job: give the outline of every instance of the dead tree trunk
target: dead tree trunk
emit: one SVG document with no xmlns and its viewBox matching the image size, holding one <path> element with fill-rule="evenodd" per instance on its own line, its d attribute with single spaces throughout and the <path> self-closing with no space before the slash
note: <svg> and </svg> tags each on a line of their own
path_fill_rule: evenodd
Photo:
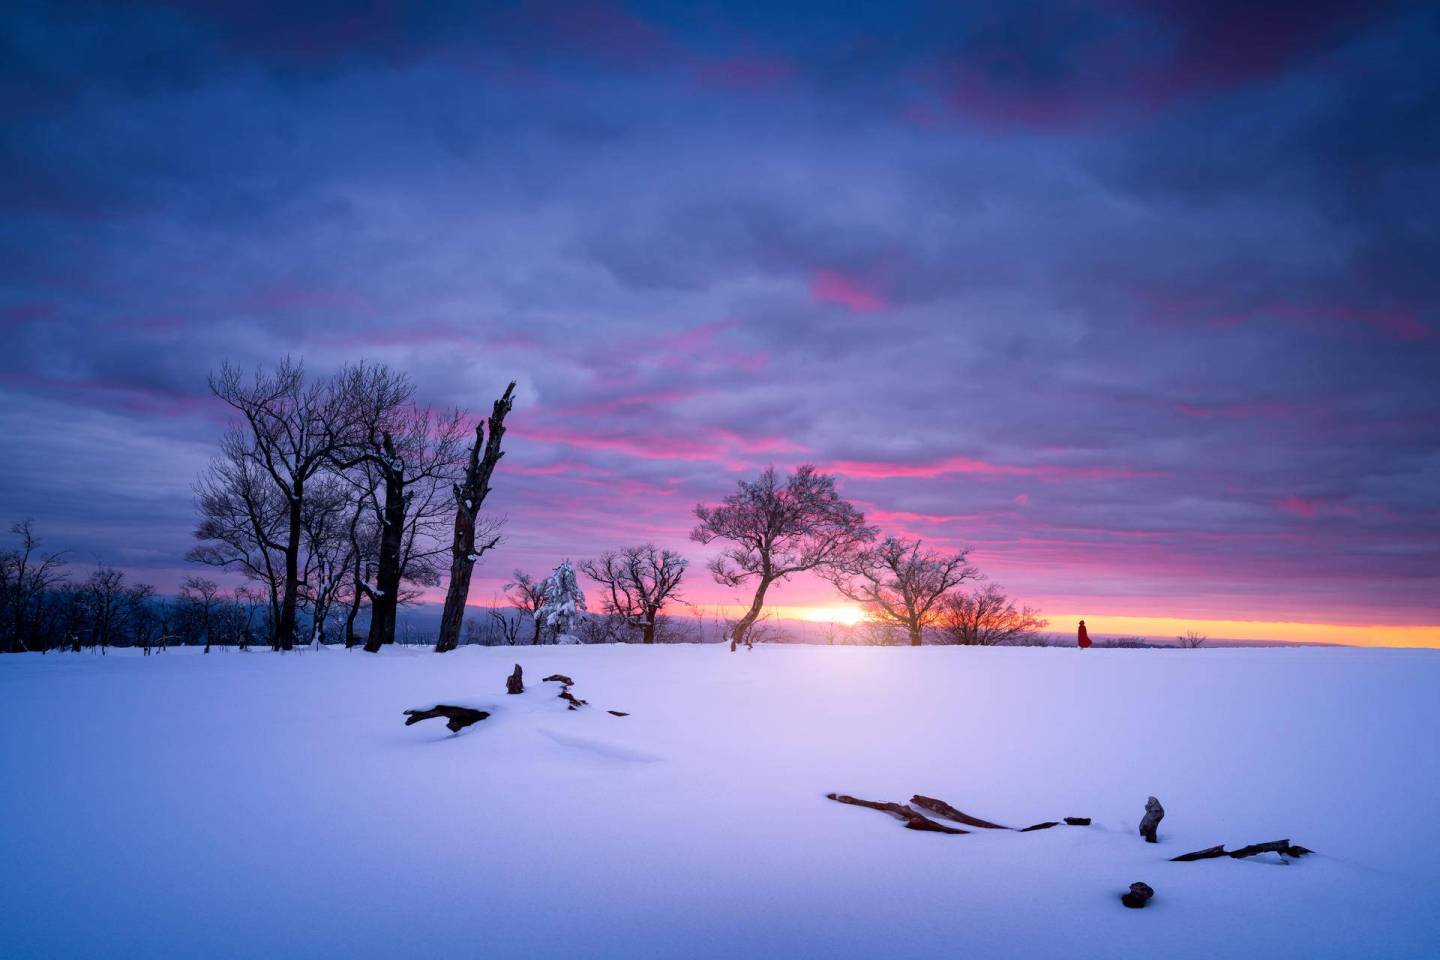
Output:
<svg viewBox="0 0 1440 960">
<path fill-rule="evenodd" d="M 477 423 L 463 482 L 454 486 L 456 508 L 449 580 L 436 651 L 447 652 L 458 647 L 473 568 L 480 555 L 498 542 L 498 536 L 483 544 L 476 544 L 476 516 L 490 490 L 489 481 L 502 454 L 501 440 L 505 431 L 504 420 L 513 405 L 513 392 L 516 385 L 512 380 L 501 398 L 495 401 L 490 419 L 488 441 L 484 436 L 485 422 Z"/>
</svg>

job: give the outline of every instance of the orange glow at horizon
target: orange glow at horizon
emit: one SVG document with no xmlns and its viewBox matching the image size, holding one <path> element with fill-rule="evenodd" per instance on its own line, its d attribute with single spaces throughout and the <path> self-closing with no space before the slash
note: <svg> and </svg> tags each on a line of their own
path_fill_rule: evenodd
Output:
<svg viewBox="0 0 1440 960">
<path fill-rule="evenodd" d="M 1387 647 L 1440 648 L 1440 625 L 1366 625 L 1292 621 L 1179 618 L 1119 615 L 1055 613 L 1043 612 L 1050 622 L 1042 633 L 1064 636 L 1074 632 L 1080 619 L 1085 619 L 1090 634 L 1101 637 L 1134 636 L 1163 640 L 1172 639 L 1193 630 L 1217 640 L 1249 640 Z M 767 606 L 765 611 L 775 618 L 822 623 L 831 622 L 852 626 L 864 619 L 864 612 L 855 605 Z M 705 610 L 738 616 L 745 608 L 740 606 L 719 605 Z"/>
</svg>

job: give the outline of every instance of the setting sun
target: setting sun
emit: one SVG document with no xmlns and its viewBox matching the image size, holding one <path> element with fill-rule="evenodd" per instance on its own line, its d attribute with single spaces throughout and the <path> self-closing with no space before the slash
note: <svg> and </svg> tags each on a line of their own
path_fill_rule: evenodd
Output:
<svg viewBox="0 0 1440 960">
<path fill-rule="evenodd" d="M 798 618 L 812 622 L 835 623 L 853 626 L 864 619 L 864 612 L 858 607 L 845 605 L 841 606 L 808 607 L 797 610 Z"/>
</svg>

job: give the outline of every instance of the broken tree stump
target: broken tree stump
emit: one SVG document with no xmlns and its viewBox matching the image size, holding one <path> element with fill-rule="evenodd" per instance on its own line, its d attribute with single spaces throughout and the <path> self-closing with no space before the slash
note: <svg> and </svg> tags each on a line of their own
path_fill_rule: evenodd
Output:
<svg viewBox="0 0 1440 960">
<path fill-rule="evenodd" d="M 984 829 L 997 829 L 1006 830 L 1011 828 L 970 816 L 955 808 L 943 800 L 914 794 L 911 799 L 911 803 L 945 818 L 971 826 Z"/>
<path fill-rule="evenodd" d="M 1129 892 L 1121 896 L 1121 902 L 1127 907 L 1135 909 L 1143 908 L 1154 895 L 1154 890 L 1149 885 L 1142 882 L 1136 882 L 1131 884 Z"/>
<path fill-rule="evenodd" d="M 506 694 L 520 694 L 524 692 L 522 667 L 518 664 L 515 664 L 514 671 L 506 679 Z"/>
<path fill-rule="evenodd" d="M 487 718 L 490 714 L 486 711 L 455 705 L 438 704 L 430 709 L 410 709 L 404 711 L 406 726 L 425 720 L 442 717 L 447 718 L 447 727 L 453 732 L 458 733 L 461 729 Z"/>
<path fill-rule="evenodd" d="M 904 826 L 908 829 L 949 834 L 964 834 L 969 832 L 946 826 L 924 816 L 912 808 L 893 802 L 881 802 L 865 800 L 846 795 L 827 794 L 827 798 L 840 803 L 865 807 L 888 813 L 904 822 Z"/>
<path fill-rule="evenodd" d="M 1139 825 L 1139 833 L 1147 842 L 1156 843 L 1158 826 L 1165 814 L 1164 808 L 1156 797 L 1152 796 L 1147 799 L 1145 806 L 1145 813 Z"/>
</svg>

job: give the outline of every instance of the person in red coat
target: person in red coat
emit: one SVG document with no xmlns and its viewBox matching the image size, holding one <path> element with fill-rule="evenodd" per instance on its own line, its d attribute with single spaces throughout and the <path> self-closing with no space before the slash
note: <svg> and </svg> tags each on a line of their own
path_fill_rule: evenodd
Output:
<svg viewBox="0 0 1440 960">
<path fill-rule="evenodd" d="M 1085 621 L 1080 620 L 1078 630 L 1078 646 L 1082 649 L 1089 648 L 1092 644 L 1087 632 Z"/>
</svg>

